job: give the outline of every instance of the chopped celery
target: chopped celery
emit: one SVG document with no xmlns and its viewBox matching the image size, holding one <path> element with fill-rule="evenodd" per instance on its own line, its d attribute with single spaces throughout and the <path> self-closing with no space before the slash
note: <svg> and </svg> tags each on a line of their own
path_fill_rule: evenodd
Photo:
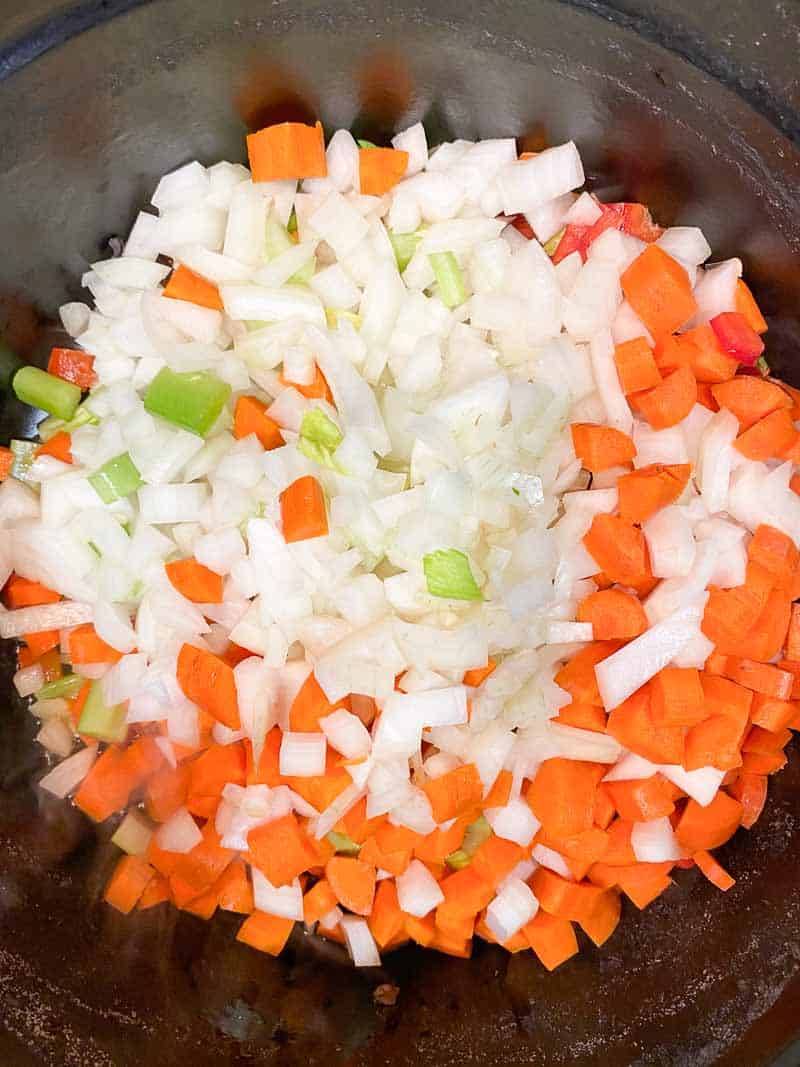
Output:
<svg viewBox="0 0 800 1067">
<path fill-rule="evenodd" d="M 106 705 L 103 699 L 101 681 L 97 680 L 92 683 L 78 723 L 78 733 L 107 743 L 118 743 L 123 741 L 127 735 L 126 704 L 121 704 L 110 707 Z"/>
<path fill-rule="evenodd" d="M 37 432 L 44 443 L 60 431 L 70 433 L 84 425 L 96 425 L 100 424 L 100 418 L 92 412 L 88 406 L 88 400 L 78 407 L 73 418 L 68 421 L 51 416 L 39 423 Z"/>
<path fill-rule="evenodd" d="M 426 554 L 423 558 L 423 565 L 428 591 L 433 596 L 459 600 L 482 600 L 483 596 L 476 583 L 470 568 L 468 557 L 457 549 L 442 549 Z"/>
<path fill-rule="evenodd" d="M 144 406 L 147 411 L 202 437 L 210 431 L 222 412 L 231 392 L 231 387 L 212 373 L 203 371 L 176 372 L 165 366 L 160 370 L 148 387 L 144 397 Z"/>
<path fill-rule="evenodd" d="M 112 843 L 129 855 L 145 855 L 154 831 L 154 824 L 141 812 L 132 810 L 125 815 L 111 839 Z"/>
<path fill-rule="evenodd" d="M 327 836 L 327 840 L 335 849 L 337 853 L 354 856 L 360 852 L 361 845 L 352 840 L 347 834 L 334 831 L 330 831 Z"/>
<path fill-rule="evenodd" d="M 110 504 L 131 495 L 143 484 L 140 473 L 127 452 L 126 452 L 106 462 L 97 472 L 87 479 L 105 504 Z"/>
<path fill-rule="evenodd" d="M 289 233 L 296 233 L 298 229 L 298 224 L 296 212 L 293 206 L 286 228 Z"/>
<path fill-rule="evenodd" d="M 465 302 L 468 296 L 462 272 L 455 256 L 451 251 L 428 254 L 428 258 L 435 275 L 438 286 L 440 298 L 447 307 L 454 308 L 459 306 Z"/>
<path fill-rule="evenodd" d="M 13 464 L 11 470 L 11 476 L 20 481 L 27 481 L 30 468 L 35 458 L 36 452 L 39 446 L 34 442 L 12 439 L 10 443 L 10 448 L 14 456 Z"/>
<path fill-rule="evenodd" d="M 81 391 L 79 387 L 33 366 L 23 366 L 13 377 L 13 389 L 17 397 L 21 401 L 65 420 L 71 419 L 77 409 L 81 399 Z"/>
<path fill-rule="evenodd" d="M 332 469 L 338 469 L 334 460 L 333 456 L 343 439 L 343 434 L 335 422 L 331 419 L 319 408 L 312 408 L 303 415 L 297 447 L 306 457 Z"/>
<path fill-rule="evenodd" d="M 289 279 L 289 284 L 302 285 L 307 285 L 316 272 L 316 256 L 311 256 L 305 264 L 293 275 Z"/>
<path fill-rule="evenodd" d="M 0 389 L 10 389 L 13 378 L 17 371 L 24 366 L 23 361 L 19 359 L 9 346 L 0 338 Z"/>
<path fill-rule="evenodd" d="M 401 273 L 405 270 L 413 256 L 423 236 L 418 232 L 407 234 L 396 234 L 389 231 L 389 236 L 395 255 L 398 268 Z"/>
<path fill-rule="evenodd" d="M 244 324 L 248 332 L 255 332 L 272 324 L 270 322 L 263 320 L 244 320 Z"/>
<path fill-rule="evenodd" d="M 770 367 L 765 357 L 761 356 L 754 365 L 763 377 L 768 377 L 771 372 Z"/>
<path fill-rule="evenodd" d="M 469 865 L 474 854 L 480 846 L 492 833 L 491 826 L 482 814 L 476 820 L 467 826 L 461 848 L 447 856 L 445 861 L 448 866 L 455 870 L 459 870 Z"/>
<path fill-rule="evenodd" d="M 72 699 L 77 696 L 84 682 L 83 678 L 77 674 L 69 673 L 60 678 L 45 684 L 36 695 L 37 700 L 46 700 L 59 698 Z"/>
<path fill-rule="evenodd" d="M 271 260 L 293 247 L 293 243 L 286 228 L 277 221 L 271 213 L 267 220 L 266 227 L 265 249 L 267 258 Z"/>
<path fill-rule="evenodd" d="M 545 252 L 550 258 L 554 255 L 565 233 L 565 228 L 562 228 L 546 242 L 543 246 Z"/>
<path fill-rule="evenodd" d="M 365 139 L 357 139 L 357 143 L 360 148 L 365 149 L 374 148 L 378 147 L 375 143 L 369 140 Z"/>
<path fill-rule="evenodd" d="M 358 314 L 354 312 L 335 308 L 326 308 L 326 318 L 328 327 L 332 329 L 336 328 L 341 320 L 349 321 L 355 329 L 360 329 L 362 322 L 362 317 Z"/>
</svg>

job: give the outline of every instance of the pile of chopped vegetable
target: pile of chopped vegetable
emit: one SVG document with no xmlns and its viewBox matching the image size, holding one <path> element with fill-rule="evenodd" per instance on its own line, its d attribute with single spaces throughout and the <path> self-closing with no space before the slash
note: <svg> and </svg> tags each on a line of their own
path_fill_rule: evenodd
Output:
<svg viewBox="0 0 800 1067">
<path fill-rule="evenodd" d="M 467 958 L 476 935 L 555 967 L 577 952 L 576 925 L 599 947 L 618 926 L 623 896 L 642 909 L 670 887 L 673 868 L 695 866 L 724 891 L 735 883 L 711 852 L 757 820 L 793 729 L 800 728 L 800 432 L 800 393 L 768 376 L 762 336 L 767 327 L 734 259 L 706 267 L 711 250 L 697 227 L 658 228 L 642 204 L 604 204 L 588 193 L 573 143 L 518 157 L 514 139 L 445 143 L 430 153 L 419 123 L 383 147 L 360 145 L 342 129 L 325 146 L 322 128 L 287 122 L 248 137 L 250 165 L 191 163 L 163 177 L 119 257 L 94 264 L 82 280 L 95 302 L 62 307 L 62 323 L 77 347 L 53 349 L 47 372 L 25 365 L 12 378 L 16 396 L 46 413 L 37 442 L 15 441 L 1 454 L 0 637 L 20 639 L 17 690 L 30 704 L 53 764 L 39 784 L 97 821 L 113 820 L 121 857 L 104 895 L 121 913 L 168 903 L 209 920 L 218 908 L 243 914 L 239 940 L 277 955 L 295 926 L 344 943 L 358 967 L 408 941 Z"/>
</svg>

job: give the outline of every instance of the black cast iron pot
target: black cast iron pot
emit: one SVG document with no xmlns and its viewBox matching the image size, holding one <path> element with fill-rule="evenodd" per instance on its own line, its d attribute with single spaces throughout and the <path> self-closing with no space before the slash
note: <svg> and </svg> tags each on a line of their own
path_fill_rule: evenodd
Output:
<svg viewBox="0 0 800 1067">
<path fill-rule="evenodd" d="M 796 0 L 624 0 L 430 1 L 419 6 L 386 0 L 153 0 L 92 0 L 64 7 L 49 0 L 0 0 L 0 330 L 23 357 L 41 359 L 53 338 L 52 313 L 63 300 L 80 296 L 79 276 L 132 221 L 160 174 L 190 159 L 242 158 L 244 132 L 276 119 L 313 117 L 379 140 L 399 125 L 424 118 L 431 140 L 516 134 L 531 148 L 573 137 L 582 150 L 593 187 L 603 196 L 648 201 L 660 223 L 700 224 L 718 255 L 740 254 L 770 322 L 767 356 L 780 373 L 799 381 L 800 246 L 797 56 L 800 16 Z M 753 832 L 738 834 L 721 855 L 738 884 L 722 896 L 694 870 L 677 872 L 676 886 L 644 913 L 626 906 L 623 924 L 601 952 L 590 947 L 551 976 L 528 953 L 511 957 L 480 942 L 470 962 L 405 949 L 388 957 L 380 974 L 353 971 L 338 948 L 296 934 L 280 960 L 264 957 L 234 942 L 237 918 L 224 913 L 208 924 L 163 907 L 125 920 L 98 901 L 117 850 L 75 810 L 36 791 L 44 761 L 32 740 L 36 725 L 10 694 L 11 654 L 6 648 L 0 722 L 0 1063 L 5 1067 L 201 1067 L 255 1064 L 301 1067 L 521 1067 L 525 1065 L 759 1065 L 771 1062 L 800 1029 L 800 759 L 771 781 L 768 811 Z M 30 431 L 21 407 L 6 399 L 0 418 L 0 440 Z M 401 987 L 396 1007 L 376 1005 L 372 992 L 381 981 Z M 800 1051 L 788 1050 L 782 1064 L 800 1063 Z"/>
</svg>

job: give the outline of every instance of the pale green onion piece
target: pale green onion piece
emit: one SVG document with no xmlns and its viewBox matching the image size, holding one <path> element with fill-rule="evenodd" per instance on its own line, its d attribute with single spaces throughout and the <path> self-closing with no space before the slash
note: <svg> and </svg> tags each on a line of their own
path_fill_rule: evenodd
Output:
<svg viewBox="0 0 800 1067">
<path fill-rule="evenodd" d="M 354 856 L 359 854 L 361 846 L 350 838 L 346 833 L 342 833 L 335 831 L 331 831 L 326 835 L 328 841 L 337 853 Z"/>
<path fill-rule="evenodd" d="M 550 258 L 554 255 L 565 233 L 565 228 L 562 228 L 546 242 L 543 246 L 545 252 Z"/>
<path fill-rule="evenodd" d="M 311 256 L 303 266 L 288 279 L 288 284 L 301 285 L 307 285 L 316 272 L 316 256 Z"/>
<path fill-rule="evenodd" d="M 125 740 L 128 729 L 126 718 L 127 712 L 125 703 L 109 707 L 105 704 L 102 693 L 101 681 L 93 681 L 82 711 L 78 726 L 78 733 L 107 743 L 119 743 Z"/>
<path fill-rule="evenodd" d="M 45 684 L 36 695 L 37 700 L 47 700 L 59 698 L 72 699 L 77 696 L 84 682 L 83 677 L 71 673 Z"/>
<path fill-rule="evenodd" d="M 347 321 L 351 323 L 356 330 L 360 329 L 363 320 L 359 314 L 351 311 L 333 308 L 325 308 L 327 326 L 332 329 L 337 328 L 340 321 Z"/>
<path fill-rule="evenodd" d="M 363 149 L 367 149 L 379 147 L 375 143 L 369 140 L 365 139 L 356 139 L 358 144 L 359 148 Z"/>
<path fill-rule="evenodd" d="M 65 420 L 71 419 L 77 409 L 81 399 L 81 389 L 75 385 L 33 366 L 24 366 L 13 377 L 13 390 L 18 399 L 22 402 Z"/>
<path fill-rule="evenodd" d="M 442 549 L 426 554 L 423 558 L 423 566 L 429 593 L 434 596 L 451 599 L 475 601 L 482 600 L 483 596 L 474 579 L 467 555 L 456 549 Z"/>
<path fill-rule="evenodd" d="M 297 447 L 306 457 L 331 469 L 337 469 L 333 456 L 343 439 L 343 435 L 336 423 L 331 419 L 319 408 L 312 408 L 303 415 Z"/>
<path fill-rule="evenodd" d="M 296 212 L 293 206 L 286 228 L 289 233 L 296 233 L 298 228 L 298 222 Z"/>
<path fill-rule="evenodd" d="M 428 258 L 435 275 L 441 300 L 447 307 L 454 308 L 459 306 L 465 302 L 468 296 L 461 269 L 455 256 L 451 251 L 428 254 Z"/>
<path fill-rule="evenodd" d="M 389 231 L 389 236 L 394 252 L 398 268 L 401 273 L 405 270 L 413 256 L 423 236 L 419 233 L 401 234 L 396 234 Z"/>
<path fill-rule="evenodd" d="M 270 322 L 263 320 L 244 320 L 244 324 L 248 332 L 255 332 L 272 324 Z"/>
<path fill-rule="evenodd" d="M 290 237 L 287 229 L 283 226 L 271 215 L 267 218 L 266 229 L 265 248 L 267 259 L 270 260 L 294 247 L 294 243 Z"/>
<path fill-rule="evenodd" d="M 140 473 L 127 452 L 126 452 L 106 462 L 95 474 L 88 477 L 89 482 L 105 504 L 111 504 L 132 494 L 143 484 Z"/>
<path fill-rule="evenodd" d="M 30 468 L 35 458 L 38 447 L 37 443 L 12 439 L 10 443 L 10 448 L 14 456 L 11 472 L 12 477 L 20 481 L 27 481 Z"/>
</svg>

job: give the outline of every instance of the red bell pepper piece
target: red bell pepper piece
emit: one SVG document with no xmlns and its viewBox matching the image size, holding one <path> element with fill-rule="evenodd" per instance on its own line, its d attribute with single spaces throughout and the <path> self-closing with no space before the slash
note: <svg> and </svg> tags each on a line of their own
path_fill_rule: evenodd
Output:
<svg viewBox="0 0 800 1067">
<path fill-rule="evenodd" d="M 649 243 L 654 241 L 663 233 L 662 229 L 654 224 L 646 207 L 639 203 L 621 203 L 598 204 L 602 215 L 591 225 L 569 224 L 552 258 L 554 263 L 558 263 L 574 251 L 578 251 L 583 261 L 587 259 L 588 248 L 602 233 L 609 229 L 616 229 Z"/>
<path fill-rule="evenodd" d="M 746 365 L 751 366 L 756 363 L 764 351 L 765 347 L 764 342 L 748 323 L 744 316 L 738 312 L 723 312 L 711 320 L 710 324 L 723 350 L 729 355 Z"/>
<path fill-rule="evenodd" d="M 53 375 L 77 385 L 83 390 L 88 390 L 95 384 L 97 379 L 94 370 L 94 357 L 80 350 L 56 347 L 52 349 L 48 365 L 48 372 Z"/>
</svg>

